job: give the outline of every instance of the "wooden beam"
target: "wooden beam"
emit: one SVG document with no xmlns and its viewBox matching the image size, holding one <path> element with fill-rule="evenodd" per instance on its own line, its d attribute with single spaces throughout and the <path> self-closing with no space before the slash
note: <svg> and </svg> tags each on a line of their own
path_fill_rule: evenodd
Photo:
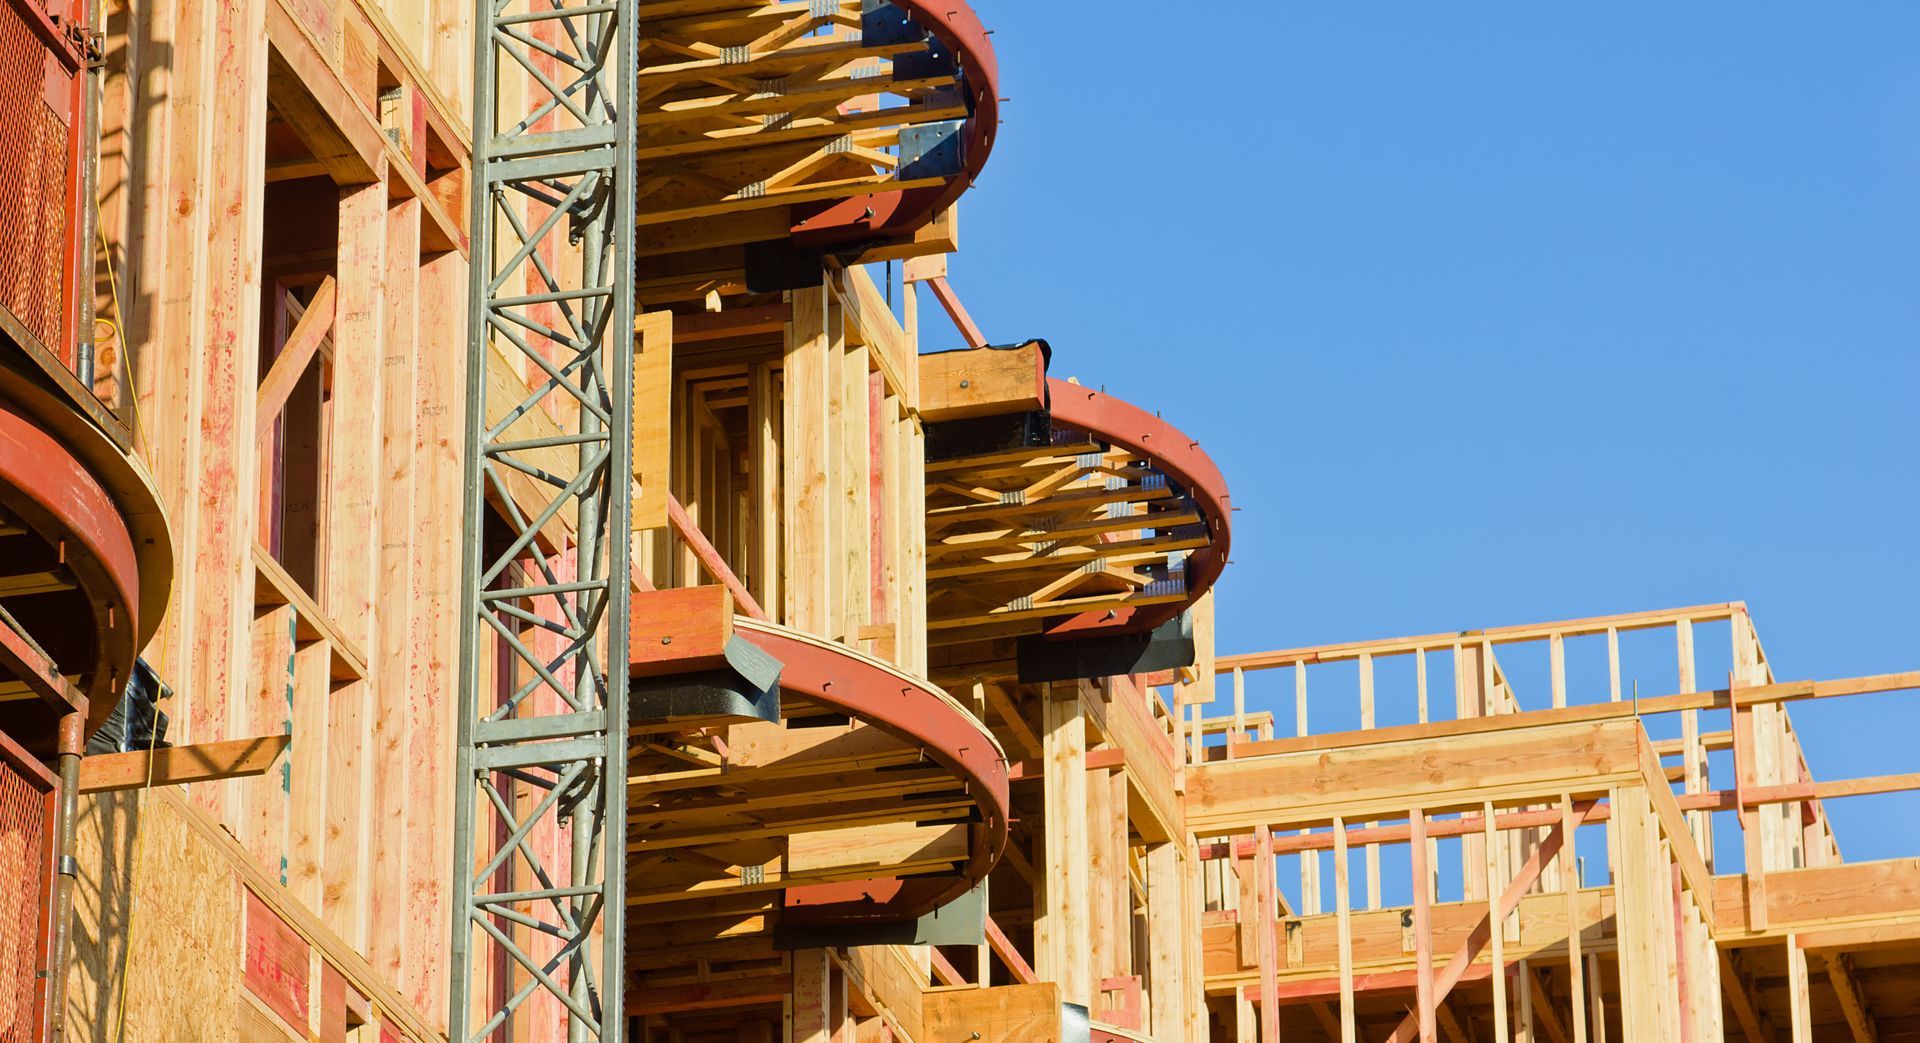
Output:
<svg viewBox="0 0 1920 1043">
<path fill-rule="evenodd" d="M 643 989 L 631 990 L 633 997 L 627 1001 L 627 1013 L 637 1016 L 654 1016 L 675 1013 L 687 1013 L 779 1002 L 789 998 L 793 989 L 792 977 L 779 975 L 670 985 L 651 985 Z M 815 954 L 821 950 L 808 950 Z"/>
<path fill-rule="evenodd" d="M 1432 813 L 1476 807 L 1485 799 L 1506 800 L 1509 794 L 1559 792 L 1575 784 L 1594 792 L 1613 782 L 1640 781 L 1640 725 L 1630 719 L 1485 733 L 1466 740 L 1450 736 L 1349 747 L 1339 755 L 1259 756 L 1244 747 L 1238 760 L 1209 762 L 1188 772 L 1187 817 L 1192 831 L 1201 836 L 1245 831 L 1258 821 L 1275 828 L 1325 823 L 1336 814 L 1362 819 L 1403 813 L 1407 773 L 1448 780 L 1448 790 L 1423 799 Z"/>
<path fill-rule="evenodd" d="M 1040 979 L 991 915 L 986 915 L 984 930 L 988 945 L 1007 967 L 1018 985 L 1029 985 L 1038 983 Z"/>
<path fill-rule="evenodd" d="M 934 422 L 1041 410 L 1046 398 L 1045 359 L 1038 341 L 1011 350 L 983 349 L 945 352 L 923 356 L 919 363 L 919 409 L 923 420 Z"/>
<path fill-rule="evenodd" d="M 670 522 L 675 531 L 690 549 L 702 568 L 731 594 L 740 611 L 753 619 L 768 620 L 768 616 L 677 499 L 669 495 L 666 504 Z"/>
<path fill-rule="evenodd" d="M 79 793 L 97 793 L 139 789 L 146 785 L 167 786 L 203 781 L 251 777 L 264 774 L 291 742 L 291 735 L 276 735 L 157 749 L 150 754 L 145 750 L 87 756 L 81 759 Z"/>
<path fill-rule="evenodd" d="M 910 413 L 919 407 L 919 381 L 916 373 L 919 363 L 913 341 L 895 318 L 882 292 L 864 267 L 855 266 L 835 271 L 831 276 L 833 287 L 847 319 L 850 338 L 867 347 L 886 391 L 898 395 Z"/>
<path fill-rule="evenodd" d="M 1829 982 L 1834 990 L 1854 1043 L 1878 1043 L 1877 1027 L 1866 994 L 1855 976 L 1850 957 L 1843 953 L 1830 953 L 1824 956 Z"/>
<path fill-rule="evenodd" d="M 324 277 L 257 389 L 256 440 L 264 439 L 270 432 L 321 343 L 331 332 L 335 321 L 337 288 L 333 276 Z"/>
<path fill-rule="evenodd" d="M 1044 757 L 1041 741 L 1024 717 L 1018 705 L 1007 690 L 997 682 L 987 681 L 983 683 L 987 703 L 998 713 L 1015 742 L 1027 756 L 1036 760 Z"/>
<path fill-rule="evenodd" d="M 726 589 L 714 585 L 642 592 L 632 596 L 633 610 L 630 615 L 629 671 L 633 675 L 649 678 L 724 667 L 727 647 L 734 634 L 734 602 Z"/>
<path fill-rule="evenodd" d="M 935 946 L 928 946 L 927 950 L 934 978 L 943 986 L 955 987 L 969 985 L 965 978 Z"/>
<path fill-rule="evenodd" d="M 1744 605 L 1736 602 L 1597 617 L 1374 640 L 1338 643 L 1218 657 L 1216 669 L 1223 673 L 1238 665 L 1250 670 L 1280 668 L 1299 662 L 1329 662 L 1355 658 L 1364 650 L 1378 657 L 1410 653 L 1420 650 L 1446 650 L 1466 639 L 1477 643 L 1482 639 L 1501 644 L 1540 640 L 1556 633 L 1568 637 L 1665 627 L 1684 617 L 1697 623 L 1727 619 L 1745 611 Z"/>
<path fill-rule="evenodd" d="M 364 680 L 367 675 L 366 659 L 356 643 L 340 631 L 334 621 L 320 610 L 312 598 L 262 546 L 254 544 L 253 559 L 258 581 L 255 587 L 255 606 L 272 605 L 291 605 L 295 612 L 297 638 L 302 645 L 317 641 L 326 641 L 331 655 L 331 678 L 336 681 Z"/>
<path fill-rule="evenodd" d="M 972 319 L 944 276 L 940 276 L 925 281 L 970 348 L 986 347 L 989 342 Z"/>
<path fill-rule="evenodd" d="M 272 105 L 338 185 L 364 184 L 380 180 L 385 168 L 386 137 L 375 120 L 354 97 L 325 55 L 283 0 L 270 0 L 265 6 L 265 30 L 270 42 L 268 94 Z"/>
<path fill-rule="evenodd" d="M 784 302 L 739 308 L 733 308 L 718 312 L 674 316 L 672 332 L 675 340 L 682 345 L 751 336 L 769 336 L 781 334 L 790 318 L 792 308 Z"/>
<path fill-rule="evenodd" d="M 1745 972 L 1737 953 L 1731 950 L 1721 950 L 1719 955 L 1722 973 L 1723 992 L 1739 1024 L 1749 1043 L 1775 1043 L 1778 1035 L 1760 1004 L 1758 990 Z"/>
<path fill-rule="evenodd" d="M 54 662 L 26 633 L 12 616 L 0 607 L 0 667 L 17 678 L 56 712 L 75 712 L 86 706 L 86 698 L 57 668 Z"/>
<path fill-rule="evenodd" d="M 1569 1043 L 1568 1036 L 1552 1006 L 1551 998 L 1537 968 L 1529 967 L 1524 964 L 1525 972 L 1522 976 L 1521 987 L 1526 990 L 1532 1014 L 1537 1025 L 1544 1029 L 1545 1034 L 1552 1043 Z M 1580 1005 L 1580 998 L 1576 994 L 1573 1005 L 1577 1009 Z"/>
<path fill-rule="evenodd" d="M 1324 977 L 1302 978 L 1291 977 L 1278 983 L 1278 992 L 1281 1003 L 1288 1004 L 1325 999 L 1337 1001 L 1341 987 L 1338 975 Z M 1416 974 L 1412 969 L 1371 971 L 1354 974 L 1354 990 L 1357 995 L 1390 991 L 1407 991 L 1415 988 Z M 1477 963 L 1462 972 L 1460 983 L 1478 983 L 1490 978 L 1490 967 L 1484 963 Z M 1238 990 L 1251 998 L 1258 998 L 1259 984 L 1250 984 Z M 1411 1025 L 1412 1011 L 1408 1016 Z"/>
</svg>

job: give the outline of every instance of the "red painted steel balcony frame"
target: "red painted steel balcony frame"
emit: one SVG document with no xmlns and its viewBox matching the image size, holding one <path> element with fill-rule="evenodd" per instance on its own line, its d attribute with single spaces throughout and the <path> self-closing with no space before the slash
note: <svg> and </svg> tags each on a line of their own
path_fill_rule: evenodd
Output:
<svg viewBox="0 0 1920 1043">
<path fill-rule="evenodd" d="M 1084 613 L 1047 628 L 1048 637 L 1072 638 L 1149 631 L 1172 619 L 1211 589 L 1225 567 L 1231 544 L 1231 498 L 1223 475 L 1197 442 L 1157 416 L 1127 402 L 1088 387 L 1049 377 L 1047 383 L 1052 424 L 1085 432 L 1097 440 L 1126 449 L 1151 460 L 1155 469 L 1192 494 L 1203 515 L 1211 538 L 1207 546 L 1190 552 L 1186 560 L 1188 598 L 1185 604 L 1166 604 L 1104 612 Z"/>
<path fill-rule="evenodd" d="M 19 555 L 38 554 L 57 566 L 69 587 L 36 594 L 11 598 L 16 626 L 59 671 L 74 683 L 32 676 L 19 677 L 44 695 L 41 704 L 16 703 L 5 728 L 14 739 L 37 753 L 51 752 L 57 720 L 74 694 L 87 700 L 86 733 L 92 733 L 113 710 L 138 654 L 156 628 L 169 598 L 173 567 L 172 546 L 155 488 L 137 461 L 125 453 L 65 395 L 46 386 L 23 360 L 0 357 L 0 511 L 19 531 L 4 534 L 13 569 L 34 568 Z"/>
<path fill-rule="evenodd" d="M 954 202 L 974 183 L 989 158 L 998 130 L 999 76 L 997 60 L 987 32 L 976 13 L 962 0 L 891 0 L 893 5 L 907 12 L 920 25 L 952 48 L 966 77 L 971 110 L 966 129 L 964 173 L 941 186 L 872 193 L 814 207 L 794 207 L 793 239 L 802 246 L 825 247 L 866 240 L 899 238 L 913 233 Z"/>
<path fill-rule="evenodd" d="M 987 874 L 1002 852 L 1008 835 L 1010 808 L 1009 776 L 1005 756 L 982 725 L 961 707 L 928 684 L 847 649 L 775 625 L 752 620 L 736 620 L 737 634 L 782 661 L 781 687 L 806 696 L 918 747 L 964 782 L 977 804 L 979 820 L 964 872 L 959 875 L 888 877 L 856 882 L 799 886 L 787 889 L 785 918 L 791 923 L 899 922 L 926 914 L 965 893 Z"/>
</svg>

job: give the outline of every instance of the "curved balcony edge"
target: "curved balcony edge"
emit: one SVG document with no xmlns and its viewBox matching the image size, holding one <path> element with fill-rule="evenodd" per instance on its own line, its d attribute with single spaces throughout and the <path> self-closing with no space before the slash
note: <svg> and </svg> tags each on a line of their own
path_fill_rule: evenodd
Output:
<svg viewBox="0 0 1920 1043">
<path fill-rule="evenodd" d="M 900 237 L 912 234 L 961 197 L 976 181 L 991 153 L 998 131 L 999 77 L 997 59 L 984 25 L 969 5 L 961 0 L 889 0 L 954 51 L 965 77 L 970 112 L 963 151 L 964 172 L 938 186 L 884 191 L 840 200 L 811 211 L 798 209 L 790 234 L 797 244 L 812 247 L 828 247 L 860 241 Z"/>
<path fill-rule="evenodd" d="M 88 698 L 87 732 L 97 729 L 111 712 L 141 650 L 157 630 L 170 600 L 175 554 L 156 483 L 140 461 L 123 450 L 80 409 L 25 371 L 0 363 L 0 504 L 50 547 L 62 568 L 66 569 L 94 627 L 94 638 L 83 650 L 61 641 L 53 631 L 72 622 L 73 610 L 17 622 L 37 643 L 61 648 L 54 660 L 61 673 L 78 676 L 80 693 Z"/>
<path fill-rule="evenodd" d="M 1084 431 L 1153 460 L 1155 468 L 1195 496 L 1204 514 L 1210 538 L 1207 546 L 1193 551 L 1187 560 L 1188 598 L 1185 604 L 1157 605 L 1120 610 L 1108 619 L 1108 613 L 1088 613 L 1049 628 L 1048 635 L 1083 637 L 1098 633 L 1133 633 L 1149 631 L 1170 620 L 1209 591 L 1224 570 L 1231 544 L 1231 499 L 1224 475 L 1197 442 L 1163 419 L 1128 402 L 1092 388 L 1048 376 L 1046 381 L 1051 422 Z"/>
<path fill-rule="evenodd" d="M 905 921 L 923 915 L 964 894 L 986 875 L 1001 856 L 1008 836 L 1010 809 L 1009 771 L 1005 753 L 988 730 L 964 706 L 935 685 L 845 645 L 772 623 L 742 618 L 735 623 L 737 634 L 781 661 L 780 684 L 925 750 L 927 756 L 964 781 L 980 815 L 965 871 L 955 877 L 877 877 L 863 881 L 807 885 L 789 889 L 784 917 L 809 924 Z"/>
</svg>

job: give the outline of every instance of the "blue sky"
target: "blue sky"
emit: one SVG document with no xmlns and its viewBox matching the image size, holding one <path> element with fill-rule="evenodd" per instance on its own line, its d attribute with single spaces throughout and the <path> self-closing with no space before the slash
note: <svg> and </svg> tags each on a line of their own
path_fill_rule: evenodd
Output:
<svg viewBox="0 0 1920 1043">
<path fill-rule="evenodd" d="M 1220 587 L 1220 649 L 1239 651 L 1744 599 L 1782 678 L 1835 677 L 1920 668 L 1920 360 L 1920 5 L 1908 3 L 1681 5 L 1242 3 L 1175 15 L 1165 4 L 978 0 L 1002 60 L 1006 125 L 981 185 L 967 197 L 952 280 L 991 339 L 1048 338 L 1056 369 L 1160 411 L 1212 450 L 1236 500 L 1234 561 Z M 1821 778 L 1913 770 L 1920 693 L 1795 709 Z M 1848 858 L 1919 854 L 1920 796 L 1856 798 L 1831 804 Z M 956 347 L 934 314 L 926 348 Z"/>
</svg>

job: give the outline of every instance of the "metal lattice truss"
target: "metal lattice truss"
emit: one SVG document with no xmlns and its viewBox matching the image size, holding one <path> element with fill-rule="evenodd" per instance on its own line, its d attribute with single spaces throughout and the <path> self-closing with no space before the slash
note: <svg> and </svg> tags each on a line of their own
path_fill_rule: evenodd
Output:
<svg viewBox="0 0 1920 1043">
<path fill-rule="evenodd" d="M 925 35 L 894 30 L 906 17 L 891 5 L 855 0 L 711 0 L 646 4 L 642 16 L 636 151 L 647 170 L 637 189 L 641 225 L 659 225 L 791 205 L 840 200 L 880 191 L 937 187 L 962 174 L 960 137 L 970 112 L 961 66 L 938 46 L 930 52 Z"/>
<path fill-rule="evenodd" d="M 628 596 L 632 399 L 631 128 L 619 120 L 633 91 L 634 0 L 578 0 L 560 7 L 520 0 L 482 0 L 478 12 L 474 211 L 469 335 L 461 683 L 459 705 L 451 1039 L 476 1041 L 537 1012 L 564 1012 L 571 1042 L 621 1038 Z M 505 356 L 525 381 L 489 379 L 491 352 Z"/>
<path fill-rule="evenodd" d="M 929 638 L 937 645 L 1040 632 L 1048 621 L 1085 613 L 1185 601 L 1188 596 L 1184 555 L 1209 544 L 1207 527 L 1190 495 L 1133 452 L 1092 441 L 1086 434 L 1056 428 L 1054 445 L 927 464 Z"/>
</svg>

